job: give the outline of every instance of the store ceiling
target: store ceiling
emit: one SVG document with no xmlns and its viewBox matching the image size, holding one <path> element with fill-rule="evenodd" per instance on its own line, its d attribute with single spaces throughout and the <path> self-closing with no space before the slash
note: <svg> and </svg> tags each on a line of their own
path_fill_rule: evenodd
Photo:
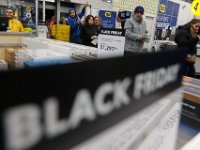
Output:
<svg viewBox="0 0 200 150">
<path fill-rule="evenodd" d="M 26 2 L 35 2 L 35 0 L 21 0 L 19 1 Z M 112 3 L 112 0 L 101 0 L 104 2 Z M 59 0 L 65 2 L 70 2 L 72 0 Z M 55 0 L 47 0 L 45 1 L 51 2 L 55 2 Z M 37 0 L 40 1 L 44 1 L 42 0 Z"/>
</svg>

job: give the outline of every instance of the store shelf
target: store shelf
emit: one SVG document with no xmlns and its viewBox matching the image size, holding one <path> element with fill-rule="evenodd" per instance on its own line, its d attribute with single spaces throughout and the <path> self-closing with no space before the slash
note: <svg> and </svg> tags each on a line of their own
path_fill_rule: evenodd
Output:
<svg viewBox="0 0 200 150">
<path fill-rule="evenodd" d="M 18 47 L 23 46 L 19 43 L 0 43 L 0 47 Z"/>
<path fill-rule="evenodd" d="M 31 35 L 33 33 L 27 32 L 0 32 L 0 35 Z"/>
</svg>

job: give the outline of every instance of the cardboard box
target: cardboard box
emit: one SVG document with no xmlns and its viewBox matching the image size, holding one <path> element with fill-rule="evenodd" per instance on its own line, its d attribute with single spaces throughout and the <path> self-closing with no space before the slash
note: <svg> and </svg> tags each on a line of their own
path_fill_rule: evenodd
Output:
<svg viewBox="0 0 200 150">
<path fill-rule="evenodd" d="M 183 100 L 182 115 L 183 115 L 189 118 L 193 119 L 197 121 L 200 121 L 200 80 L 188 77 L 183 77 L 183 86 L 184 84 L 183 91 L 184 89 L 183 96 Z"/>
<path fill-rule="evenodd" d="M 167 150 L 174 150 L 177 134 L 179 120 L 180 116 L 181 104 L 182 96 L 176 92 L 170 94 L 164 98 L 142 110 L 136 114 L 128 118 L 120 123 L 105 131 L 98 135 L 92 139 L 72 149 L 77 150 L 134 150 L 149 150 L 151 146 L 155 146 L 155 141 L 156 139 L 162 136 L 163 143 L 156 143 L 156 144 L 160 144 L 158 149 L 152 148 L 152 150 Z"/>
<path fill-rule="evenodd" d="M 4 60 L 0 60 L 0 72 L 3 71 L 9 70 L 8 69 L 8 65 Z"/>
<path fill-rule="evenodd" d="M 16 67 L 15 59 L 16 61 L 16 52 L 19 50 L 17 49 L 12 48 L 8 49 L 5 49 L 5 60 L 8 64 L 9 69 L 12 70 L 16 68 L 15 65 Z"/>
<path fill-rule="evenodd" d="M 171 109 L 163 118 L 157 127 L 149 134 L 147 138 L 146 137 L 137 149 L 138 150 L 175 150 L 176 146 L 176 141 L 177 137 L 178 129 L 179 124 L 181 107 L 181 103 L 176 103 Z"/>
</svg>

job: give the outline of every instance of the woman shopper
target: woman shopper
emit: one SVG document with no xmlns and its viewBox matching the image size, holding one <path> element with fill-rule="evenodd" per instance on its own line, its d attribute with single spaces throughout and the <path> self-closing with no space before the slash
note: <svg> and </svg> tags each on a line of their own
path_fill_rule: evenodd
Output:
<svg viewBox="0 0 200 150">
<path fill-rule="evenodd" d="M 200 32 L 200 20 L 198 19 L 192 19 L 190 22 L 182 26 L 179 26 L 176 31 L 175 41 L 177 44 L 179 49 L 181 50 L 185 50 L 186 52 L 186 59 L 185 66 L 184 75 L 192 77 L 195 77 L 195 67 L 194 67 L 197 50 L 196 46 L 200 39 L 199 30 Z"/>
<path fill-rule="evenodd" d="M 85 23 L 83 27 L 82 28 L 80 36 L 82 41 L 82 43 L 83 45 L 96 47 L 96 44 L 98 44 L 93 42 L 97 39 L 97 29 L 94 24 L 94 17 L 92 15 L 88 15 L 85 20 Z"/>
</svg>

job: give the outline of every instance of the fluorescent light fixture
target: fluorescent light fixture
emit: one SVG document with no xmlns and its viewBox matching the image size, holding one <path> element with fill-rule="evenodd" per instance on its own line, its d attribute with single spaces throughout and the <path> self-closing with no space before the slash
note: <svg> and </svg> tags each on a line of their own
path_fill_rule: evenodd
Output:
<svg viewBox="0 0 200 150">
<path fill-rule="evenodd" d="M 103 2 L 112 3 L 112 0 L 102 0 Z"/>
</svg>

